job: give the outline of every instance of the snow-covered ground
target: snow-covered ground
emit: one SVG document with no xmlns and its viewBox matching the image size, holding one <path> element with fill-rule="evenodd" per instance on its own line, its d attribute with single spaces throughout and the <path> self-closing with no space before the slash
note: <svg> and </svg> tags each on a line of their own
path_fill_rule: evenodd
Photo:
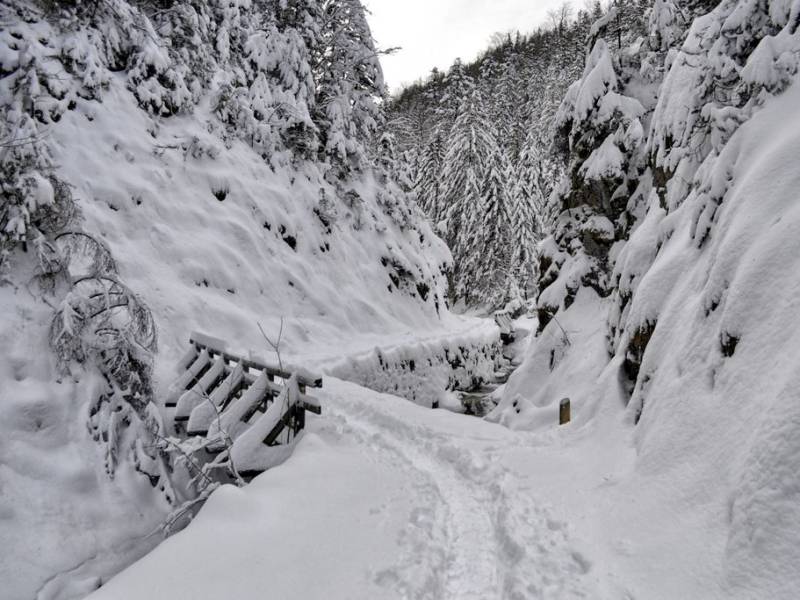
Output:
<svg viewBox="0 0 800 600">
<path fill-rule="evenodd" d="M 770 99 L 730 137 L 718 153 L 709 154 L 683 202 L 667 213 L 654 195 L 645 216 L 620 253 L 616 268 L 623 281 L 631 281 L 631 297 L 620 321 L 626 339 L 646 336 L 635 388 L 624 365 L 638 350 L 633 342 L 609 349 L 608 321 L 613 320 L 612 299 L 598 297 L 593 290 L 581 287 L 573 303 L 559 312 L 530 347 L 524 363 L 508 382 L 502 402 L 490 418 L 513 428 L 546 432 L 556 415 L 560 398 L 571 397 L 574 422 L 592 442 L 583 458 L 589 461 L 619 444 L 617 436 L 631 440 L 630 462 L 610 454 L 607 469 L 616 488 L 629 491 L 604 509 L 603 491 L 590 492 L 597 506 L 613 515 L 598 530 L 597 539 L 623 539 L 634 568 L 624 583 L 639 591 L 657 582 L 667 591 L 641 593 L 642 597 L 796 598 L 800 590 L 798 571 L 800 528 L 798 501 L 798 393 L 796 368 L 799 276 L 798 154 L 800 150 L 800 85 L 796 82 L 782 95 Z M 625 408 L 616 434 L 595 424 L 608 412 Z M 710 209 L 708 193 L 717 197 Z"/>
<path fill-rule="evenodd" d="M 395 397 L 378 394 L 328 377 L 322 394 L 324 417 L 312 419 L 307 435 L 287 464 L 261 475 L 246 489 L 225 488 L 215 493 L 194 523 L 101 589 L 93 598 L 215 598 L 221 595 L 240 598 L 280 597 L 317 598 L 478 598 L 507 597 L 570 597 L 597 588 L 588 562 L 560 514 L 533 500 L 533 481 L 522 481 L 505 460 L 519 447 L 517 435 L 504 428 L 445 411 L 431 411 Z"/>
<path fill-rule="evenodd" d="M 240 489 L 226 487 L 217 491 L 190 526 L 91 595 L 92 600 L 122 600 L 160 597 L 180 599 L 253 598 L 451 598 L 716 598 L 719 561 L 713 550 L 722 540 L 720 531 L 706 529 L 707 509 L 688 496 L 678 503 L 664 497 L 664 478 L 636 471 L 632 431 L 625 425 L 621 408 L 610 405 L 587 427 L 556 426 L 537 434 L 519 432 L 472 417 L 426 408 L 328 377 L 320 394 L 324 415 L 310 419 L 308 431 L 291 459 Z"/>
</svg>

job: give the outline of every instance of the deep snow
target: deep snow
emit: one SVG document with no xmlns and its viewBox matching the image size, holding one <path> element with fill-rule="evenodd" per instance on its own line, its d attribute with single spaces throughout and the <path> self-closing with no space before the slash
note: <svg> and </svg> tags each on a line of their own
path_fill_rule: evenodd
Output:
<svg viewBox="0 0 800 600">
<path fill-rule="evenodd" d="M 161 597 L 198 600 L 225 597 L 368 598 L 610 598 L 717 598 L 718 555 L 710 551 L 724 543 L 723 528 L 708 529 L 709 509 L 688 496 L 677 502 L 669 493 L 670 480 L 637 468 L 634 434 L 621 407 L 609 402 L 589 424 L 557 427 L 555 420 L 539 433 L 518 431 L 447 411 L 426 409 L 396 397 L 383 395 L 328 377 L 320 394 L 324 416 L 310 418 L 308 431 L 289 461 L 257 478 L 246 489 L 223 488 L 216 492 L 192 524 L 100 589 L 90 598 L 122 600 Z"/>
<path fill-rule="evenodd" d="M 800 264 L 797 158 L 800 148 L 800 88 L 796 85 L 749 120 L 699 172 L 699 188 L 716 193 L 717 208 L 695 194 L 667 212 L 654 201 L 619 258 L 619 271 L 641 276 L 627 315 L 631 323 L 657 320 L 632 400 L 620 373 L 623 356 L 607 357 L 608 302 L 584 287 L 530 347 L 525 362 L 507 384 L 492 423 L 423 407 L 328 377 L 321 393 L 323 417 L 309 419 L 309 431 L 287 463 L 262 475 L 247 489 L 218 489 L 192 525 L 102 587 L 95 598 L 209 597 L 397 598 L 794 598 L 800 589 L 797 462 L 799 458 L 796 359 Z M 399 229 L 380 217 L 366 233 L 352 225 L 375 208 L 372 182 L 362 182 L 366 208 L 361 216 L 349 214 L 329 241 L 311 211 L 321 195 L 319 172 L 272 172 L 241 144 L 196 156 L 186 147 L 218 145 L 192 117 L 175 117 L 156 129 L 114 75 L 102 104 L 81 102 L 52 132 L 58 168 L 74 187 L 87 229 L 106 240 L 121 263 L 121 275 L 153 308 L 162 336 L 157 376 L 164 389 L 191 330 L 199 329 L 234 341 L 235 352 L 264 347 L 257 321 L 274 334 L 283 316 L 285 359 L 334 372 L 349 360 L 368 365 L 384 347 L 400 362 L 425 355 L 427 342 L 452 338 L 489 340 L 497 333 L 474 319 L 455 317 L 388 288 L 390 280 L 382 254 L 433 277 L 446 252 L 435 239 Z M 0 343 L 0 457 L 0 577 L 10 598 L 78 598 L 125 562 L 156 544 L 152 534 L 168 507 L 158 505 L 141 479 L 121 471 L 113 484 L 98 476 L 99 450 L 85 433 L 85 401 L 96 383 L 91 377 L 58 383 L 46 347 L 47 306 L 31 297 L 25 280 L 0 288 Z M 574 422 L 556 427 L 558 400 L 571 397 Z M 712 232 L 705 247 L 693 238 L 699 226 Z M 590 167 L 599 173 L 615 161 L 599 159 Z M 597 221 L 591 227 L 608 234 L 608 222 Z M 376 375 L 375 387 L 392 385 Z"/>
<path fill-rule="evenodd" d="M 642 361 L 639 380 L 631 395 L 622 367 L 625 347 L 609 360 L 606 322 L 611 302 L 582 287 L 572 306 L 559 312 L 530 347 L 525 362 L 509 381 L 501 404 L 490 417 L 513 428 L 546 432 L 562 397 L 571 397 L 575 424 L 590 433 L 604 411 L 619 411 L 619 435 L 631 436 L 632 469 L 613 478 L 631 494 L 609 511 L 624 518 L 600 529 L 603 537 L 622 534 L 631 560 L 640 564 L 624 581 L 644 597 L 795 598 L 800 587 L 798 570 L 800 529 L 797 465 L 800 455 L 796 432 L 798 399 L 796 366 L 800 287 L 800 215 L 798 208 L 800 137 L 800 85 L 796 83 L 782 95 L 771 99 L 701 166 L 692 192 L 668 214 L 652 196 L 646 215 L 620 253 L 616 268 L 623 280 L 636 282 L 623 321 L 631 334 L 636 324 L 649 323 L 655 326 Z M 708 215 L 708 194 L 718 194 L 715 211 Z M 592 446 L 601 453 L 608 442 L 600 435 Z M 710 228 L 704 245 L 695 234 L 702 227 Z M 639 529 L 648 530 L 646 541 L 639 542 Z M 661 581 L 660 591 L 648 586 Z"/>
</svg>

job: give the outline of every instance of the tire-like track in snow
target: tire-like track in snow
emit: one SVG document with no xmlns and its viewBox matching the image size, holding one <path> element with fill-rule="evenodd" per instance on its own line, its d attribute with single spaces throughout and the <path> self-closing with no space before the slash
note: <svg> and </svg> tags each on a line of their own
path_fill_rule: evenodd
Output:
<svg viewBox="0 0 800 600">
<path fill-rule="evenodd" d="M 518 442 L 510 431 L 506 440 L 496 435 L 489 438 L 461 437 L 438 430 L 423 420 L 408 420 L 394 414 L 387 397 L 375 394 L 371 397 L 352 396 L 331 398 L 325 409 L 343 433 L 354 438 L 377 459 L 407 472 L 415 483 L 414 489 L 408 490 L 414 510 L 402 540 L 406 551 L 393 569 L 376 574 L 376 581 L 401 591 L 404 598 L 477 600 L 539 598 L 572 598 L 595 597 L 587 590 L 590 565 L 569 543 L 566 524 L 552 518 L 546 509 L 535 503 L 530 489 L 520 489 L 511 472 L 503 467 L 498 455 Z"/>
</svg>

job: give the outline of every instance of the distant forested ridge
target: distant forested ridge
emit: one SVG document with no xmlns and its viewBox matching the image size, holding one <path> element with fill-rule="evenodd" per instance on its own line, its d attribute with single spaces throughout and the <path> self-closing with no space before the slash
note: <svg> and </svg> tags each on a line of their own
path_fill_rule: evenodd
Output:
<svg viewBox="0 0 800 600">
<path fill-rule="evenodd" d="M 574 11 L 568 3 L 549 13 L 549 22 L 531 33 L 496 34 L 490 47 L 472 63 L 455 62 L 445 74 L 435 69 L 426 79 L 404 88 L 389 104 L 389 125 L 400 151 L 405 157 L 419 204 L 437 226 L 454 254 L 454 267 L 449 281 L 452 300 L 494 306 L 531 297 L 535 292 L 537 271 L 535 248 L 555 219 L 558 207 L 548 202 L 566 167 L 564 157 L 554 151 L 555 114 L 570 84 L 581 77 L 593 25 L 600 22 L 594 35 L 603 37 L 609 45 L 620 49 L 645 32 L 647 1 L 621 0 L 606 9 L 597 1 L 590 8 Z"/>
</svg>

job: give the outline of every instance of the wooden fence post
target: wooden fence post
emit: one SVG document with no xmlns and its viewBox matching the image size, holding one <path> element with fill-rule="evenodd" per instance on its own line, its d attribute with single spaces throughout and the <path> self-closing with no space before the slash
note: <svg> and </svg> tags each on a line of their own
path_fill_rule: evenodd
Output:
<svg viewBox="0 0 800 600">
<path fill-rule="evenodd" d="M 570 402 L 570 398 L 564 398 L 560 401 L 559 412 L 559 425 L 563 425 L 570 422 L 571 417 Z"/>
</svg>

